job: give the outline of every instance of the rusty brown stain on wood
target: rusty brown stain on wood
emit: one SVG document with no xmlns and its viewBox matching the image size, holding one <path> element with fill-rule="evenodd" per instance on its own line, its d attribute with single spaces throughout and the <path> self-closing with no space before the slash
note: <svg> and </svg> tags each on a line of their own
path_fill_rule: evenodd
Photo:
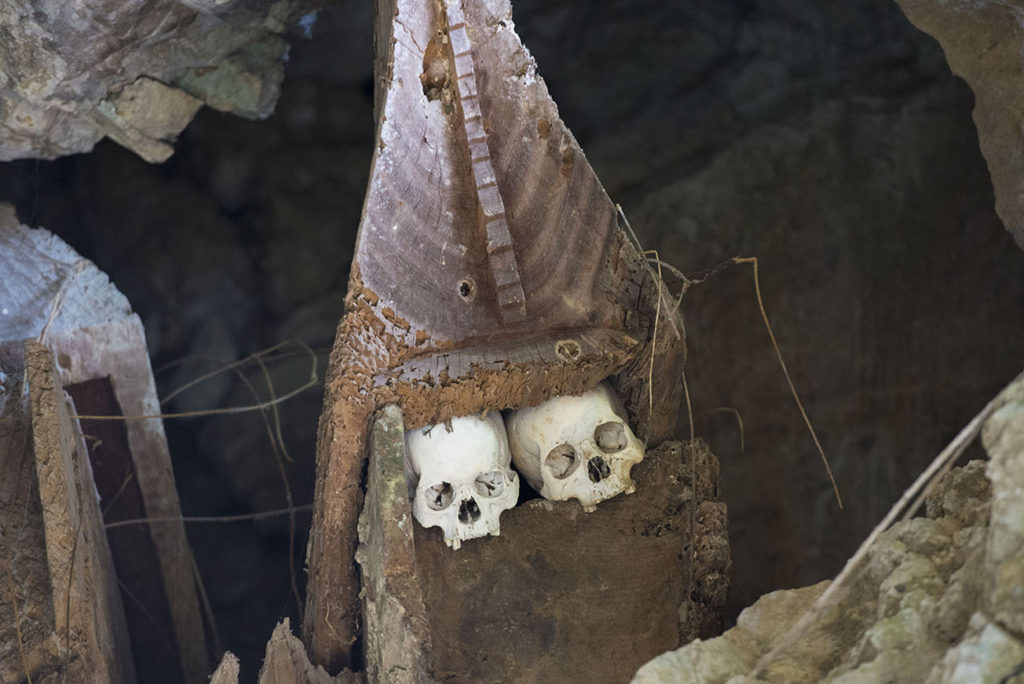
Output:
<svg viewBox="0 0 1024 684">
<path fill-rule="evenodd" d="M 397 0 L 379 6 L 377 30 L 378 141 L 346 299 L 346 311 L 332 351 L 319 430 L 314 520 L 308 559 L 307 609 L 302 633 L 313 660 L 332 670 L 358 662 L 354 649 L 360 632 L 359 581 L 352 559 L 357 544 L 356 523 L 363 501 L 363 474 L 369 424 L 374 411 L 389 403 L 400 404 L 408 428 L 444 421 L 452 416 L 536 404 L 554 395 L 581 393 L 610 375 L 631 414 L 634 431 L 655 443 L 673 434 L 680 390 L 678 380 L 684 357 L 684 341 L 666 324 L 652 335 L 659 289 L 649 268 L 618 227 L 615 208 L 558 113 L 529 56 L 502 17 L 509 7 L 501 0 L 468 3 L 464 8 L 467 37 L 487 157 L 467 129 L 466 99 L 445 107 L 461 68 L 452 63 L 468 55 L 439 50 L 450 30 L 443 0 Z M 486 209 L 472 163 L 486 158 L 494 174 L 494 186 L 484 184 L 499 197 L 508 237 L 486 231 L 497 212 Z M 525 316 L 515 318 L 516 297 L 502 297 L 500 277 L 514 269 L 522 289 Z M 652 357 L 655 367 L 653 388 L 648 381 Z M 654 416 L 647 410 L 653 396 Z"/>
</svg>

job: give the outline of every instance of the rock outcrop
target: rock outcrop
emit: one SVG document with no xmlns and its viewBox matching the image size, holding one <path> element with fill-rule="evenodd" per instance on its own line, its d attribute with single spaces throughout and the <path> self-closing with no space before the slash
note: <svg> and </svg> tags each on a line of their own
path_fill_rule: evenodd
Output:
<svg viewBox="0 0 1024 684">
<path fill-rule="evenodd" d="M 998 0 L 936 2 L 932 0 L 896 0 L 907 17 L 916 27 L 935 38 L 941 44 L 951 69 L 968 83 L 975 95 L 974 119 L 978 132 L 980 148 L 987 162 L 994 186 L 997 212 L 1019 246 L 1024 250 L 1024 188 L 1021 183 L 1024 172 L 1024 110 L 1020 105 L 1024 92 L 1024 23 L 1021 19 L 1024 2 Z"/>
<path fill-rule="evenodd" d="M 1024 501 L 1020 495 L 1024 482 L 1024 375 L 1000 395 L 1001 406 L 986 422 L 981 436 L 991 461 L 974 461 L 947 474 L 927 499 L 927 516 L 899 522 L 882 535 L 838 599 L 799 640 L 780 650 L 759 676 L 757 681 L 862 684 L 885 681 L 944 683 L 1007 682 L 1024 672 L 1024 594 Z M 695 642 L 651 661 L 637 672 L 634 684 L 662 682 L 742 683 L 763 654 L 774 648 L 828 586 L 828 581 L 803 588 L 769 593 L 739 615 L 737 625 L 718 638 Z"/>
<path fill-rule="evenodd" d="M 71 3 L 38 2 L 0 2 L 0 160 L 55 157 L 90 151 L 95 143 L 108 136 L 151 162 L 165 161 L 173 152 L 172 142 L 204 102 L 214 108 L 251 118 L 261 118 L 271 114 L 279 92 L 287 46 L 279 35 L 313 3 L 296 0 L 244 2 L 240 0 L 155 0 L 150 2 L 112 3 L 99 0 Z"/>
</svg>

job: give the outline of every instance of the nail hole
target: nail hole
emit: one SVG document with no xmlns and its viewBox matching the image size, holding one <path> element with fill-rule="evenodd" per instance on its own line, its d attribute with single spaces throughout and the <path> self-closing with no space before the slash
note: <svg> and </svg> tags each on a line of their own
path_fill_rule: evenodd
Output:
<svg viewBox="0 0 1024 684">
<path fill-rule="evenodd" d="M 561 340 L 556 343 L 555 350 L 558 357 L 565 361 L 575 361 L 580 357 L 581 351 L 579 344 L 573 340 Z"/>
<path fill-rule="evenodd" d="M 459 296 L 468 302 L 474 299 L 476 292 L 476 287 L 475 283 L 472 279 L 467 277 L 460 281 L 458 288 Z"/>
</svg>

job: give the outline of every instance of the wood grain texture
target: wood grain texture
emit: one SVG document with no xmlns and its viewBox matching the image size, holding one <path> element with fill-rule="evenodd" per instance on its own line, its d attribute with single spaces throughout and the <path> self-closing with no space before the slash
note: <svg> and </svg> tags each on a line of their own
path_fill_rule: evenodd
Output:
<svg viewBox="0 0 1024 684">
<path fill-rule="evenodd" d="M 319 430 L 314 516 L 307 563 L 308 581 L 303 637 L 313 661 L 332 671 L 360 664 L 360 578 L 352 560 L 357 544 L 356 521 L 363 504 L 367 438 L 373 412 L 392 402 L 401 408 L 407 429 L 443 421 L 453 416 L 532 405 L 558 394 L 579 394 L 611 376 L 631 412 L 633 430 L 656 441 L 672 436 L 679 403 L 679 376 L 686 353 L 681 320 L 668 327 L 669 308 L 656 313 L 660 283 L 616 222 L 616 210 L 572 135 L 563 124 L 530 55 L 515 34 L 508 0 L 463 1 L 457 10 L 444 0 L 385 0 L 378 3 L 375 68 L 377 140 L 346 299 L 346 311 L 332 351 Z M 523 291 L 521 309 L 514 275 Z"/>
<path fill-rule="evenodd" d="M 377 413 L 374 420 L 369 447 L 366 501 L 359 519 L 359 547 L 355 557 L 361 568 L 363 617 L 365 621 L 364 646 L 366 674 L 369 681 L 396 684 L 412 684 L 429 680 L 431 637 L 416 566 L 412 517 L 405 478 L 405 430 L 400 409 L 390 404 Z"/>
<path fill-rule="evenodd" d="M 73 410 L 61 387 L 51 351 L 33 339 L 24 343 L 24 373 L 31 426 L 30 457 L 35 466 L 33 476 L 19 478 L 20 485 L 39 499 L 22 511 L 5 510 L 4 528 L 9 520 L 16 529 L 18 519 L 42 530 L 45 547 L 45 564 L 42 587 L 31 581 L 24 587 L 8 584 L 26 570 L 24 551 L 16 551 L 6 545 L 17 541 L 18 535 L 3 534 L 8 577 L 0 582 L 4 594 L 20 602 L 16 620 L 17 648 L 5 653 L 0 671 L 4 682 L 47 679 L 72 681 L 135 682 L 135 675 L 121 601 L 95 493 L 85 442 L 70 415 Z M 2 460 L 6 463 L 21 461 L 22 454 L 10 453 Z M 34 585 L 42 591 L 26 593 Z"/>
<path fill-rule="evenodd" d="M 58 386 L 67 386 L 107 377 L 124 415 L 154 415 L 160 411 L 141 320 L 132 313 L 127 300 L 98 268 L 47 231 L 21 226 L 9 205 L 0 205 L 0 296 L 6 314 L 0 336 L 0 373 L 7 374 L 7 381 L 17 384 L 23 372 L 22 339 L 40 339 L 56 361 Z M 163 592 L 170 600 L 171 621 L 162 627 L 180 663 L 167 668 L 181 670 L 190 681 L 210 673 L 203 624 L 200 616 L 191 563 L 163 425 L 161 420 L 126 420 L 118 434 L 126 439 L 135 470 L 133 481 L 138 486 L 148 515 L 173 520 L 141 530 L 153 539 L 159 570 L 154 581 L 163 583 Z M 24 437 L 24 424 L 7 434 L 0 422 L 0 449 Z M 10 511 L 0 509 L 0 524 L 8 524 Z M 0 388 L 0 404 L 4 403 L 4 388 Z"/>
<path fill-rule="evenodd" d="M 698 559 L 693 546 L 714 545 L 717 540 L 696 535 L 696 513 L 708 499 L 717 497 L 717 464 L 713 456 L 694 462 L 694 451 L 679 442 L 665 442 L 633 469 L 638 493 L 612 498 L 587 515 L 576 502 L 558 502 L 535 499 L 503 513 L 501 536 L 467 545 L 456 554 L 447 548 L 438 529 L 414 526 L 417 577 L 427 603 L 433 647 L 433 677 L 435 681 L 480 682 L 626 682 L 643 663 L 698 636 L 690 623 L 720 616 L 721 606 L 710 608 L 693 600 L 705 577 L 697 572 Z M 709 489 L 698 484 L 713 481 L 716 486 Z"/>
<path fill-rule="evenodd" d="M 503 196 L 497 182 L 498 175 L 491 160 L 489 137 L 489 112 L 485 115 L 480 96 L 478 80 L 475 71 L 475 60 L 470 31 L 460 0 L 445 0 L 446 28 L 449 48 L 448 52 L 456 84 L 448 86 L 455 93 L 469 154 L 469 158 L 478 205 L 478 214 L 501 322 L 505 324 L 523 321 L 526 317 L 525 294 L 523 289 Z M 473 293 L 470 282 L 466 280 L 460 283 L 460 295 L 465 299 Z"/>
<path fill-rule="evenodd" d="M 107 530 L 106 538 L 112 554 L 114 571 L 118 579 L 133 652 L 144 656 L 137 659 L 136 668 L 140 681 L 156 684 L 182 682 L 184 675 L 178 653 L 169 598 L 165 590 L 159 555 L 148 525 L 128 525 Z M 80 427 L 89 445 L 88 457 L 99 500 L 103 503 L 103 523 L 149 518 L 124 422 L 118 421 L 81 419 Z M 78 412 L 90 415 L 124 416 L 109 377 L 97 378 L 65 386 Z"/>
<path fill-rule="evenodd" d="M 331 677 L 324 669 L 311 663 L 301 641 L 291 633 L 289 618 L 285 618 L 275 628 L 267 645 L 265 658 L 259 674 L 258 684 L 365 684 L 365 678 L 346 669 Z"/>
<path fill-rule="evenodd" d="M 375 156 L 355 256 L 366 288 L 380 296 L 380 305 L 439 342 L 566 328 L 614 325 L 623 303 L 614 282 L 603 277 L 616 251 L 615 209 L 570 132 L 564 127 L 531 58 L 512 29 L 509 5 L 497 1 L 466 4 L 458 57 L 446 58 L 454 48 L 429 49 L 433 41 L 448 41 L 444 8 L 435 2 L 402 2 L 395 20 L 389 76 Z M 492 272 L 500 279 L 518 277 L 526 300 L 524 320 L 503 322 L 502 305 Z M 421 75 L 431 68 L 431 55 L 442 55 L 440 87 L 427 95 Z M 470 77 L 475 84 L 473 100 L 458 97 L 459 74 Z M 462 296 L 460 285 L 468 281 L 476 290 L 471 297 Z M 489 233 L 487 228 L 500 212 L 504 226 Z M 474 174 L 474 159 L 483 160 L 487 169 Z M 502 253 L 511 259 L 507 268 L 500 268 Z M 464 108 L 475 103 L 468 119 Z"/>
</svg>

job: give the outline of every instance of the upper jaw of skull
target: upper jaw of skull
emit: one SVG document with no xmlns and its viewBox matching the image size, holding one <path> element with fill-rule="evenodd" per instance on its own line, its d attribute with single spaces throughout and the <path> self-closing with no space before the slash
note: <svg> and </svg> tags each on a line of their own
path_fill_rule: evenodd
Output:
<svg viewBox="0 0 1024 684">
<path fill-rule="evenodd" d="M 583 395 L 555 397 L 537 407 L 511 412 L 508 422 L 510 443 L 513 459 L 520 472 L 543 497 L 554 500 L 578 499 L 585 510 L 593 510 L 596 504 L 622 493 L 632 493 L 636 489 L 629 472 L 644 456 L 643 445 L 633 434 L 625 420 L 625 413 L 613 392 L 602 384 Z"/>
<path fill-rule="evenodd" d="M 518 475 L 510 468 L 510 457 L 504 425 L 500 415 L 495 413 L 485 418 L 470 416 L 452 419 L 450 432 L 444 424 L 406 432 L 407 460 L 407 478 L 413 498 L 413 516 L 425 527 L 441 527 L 446 543 L 454 549 L 460 548 L 462 541 L 500 533 L 499 517 L 502 512 L 514 506 L 518 499 L 519 487 Z"/>
</svg>

